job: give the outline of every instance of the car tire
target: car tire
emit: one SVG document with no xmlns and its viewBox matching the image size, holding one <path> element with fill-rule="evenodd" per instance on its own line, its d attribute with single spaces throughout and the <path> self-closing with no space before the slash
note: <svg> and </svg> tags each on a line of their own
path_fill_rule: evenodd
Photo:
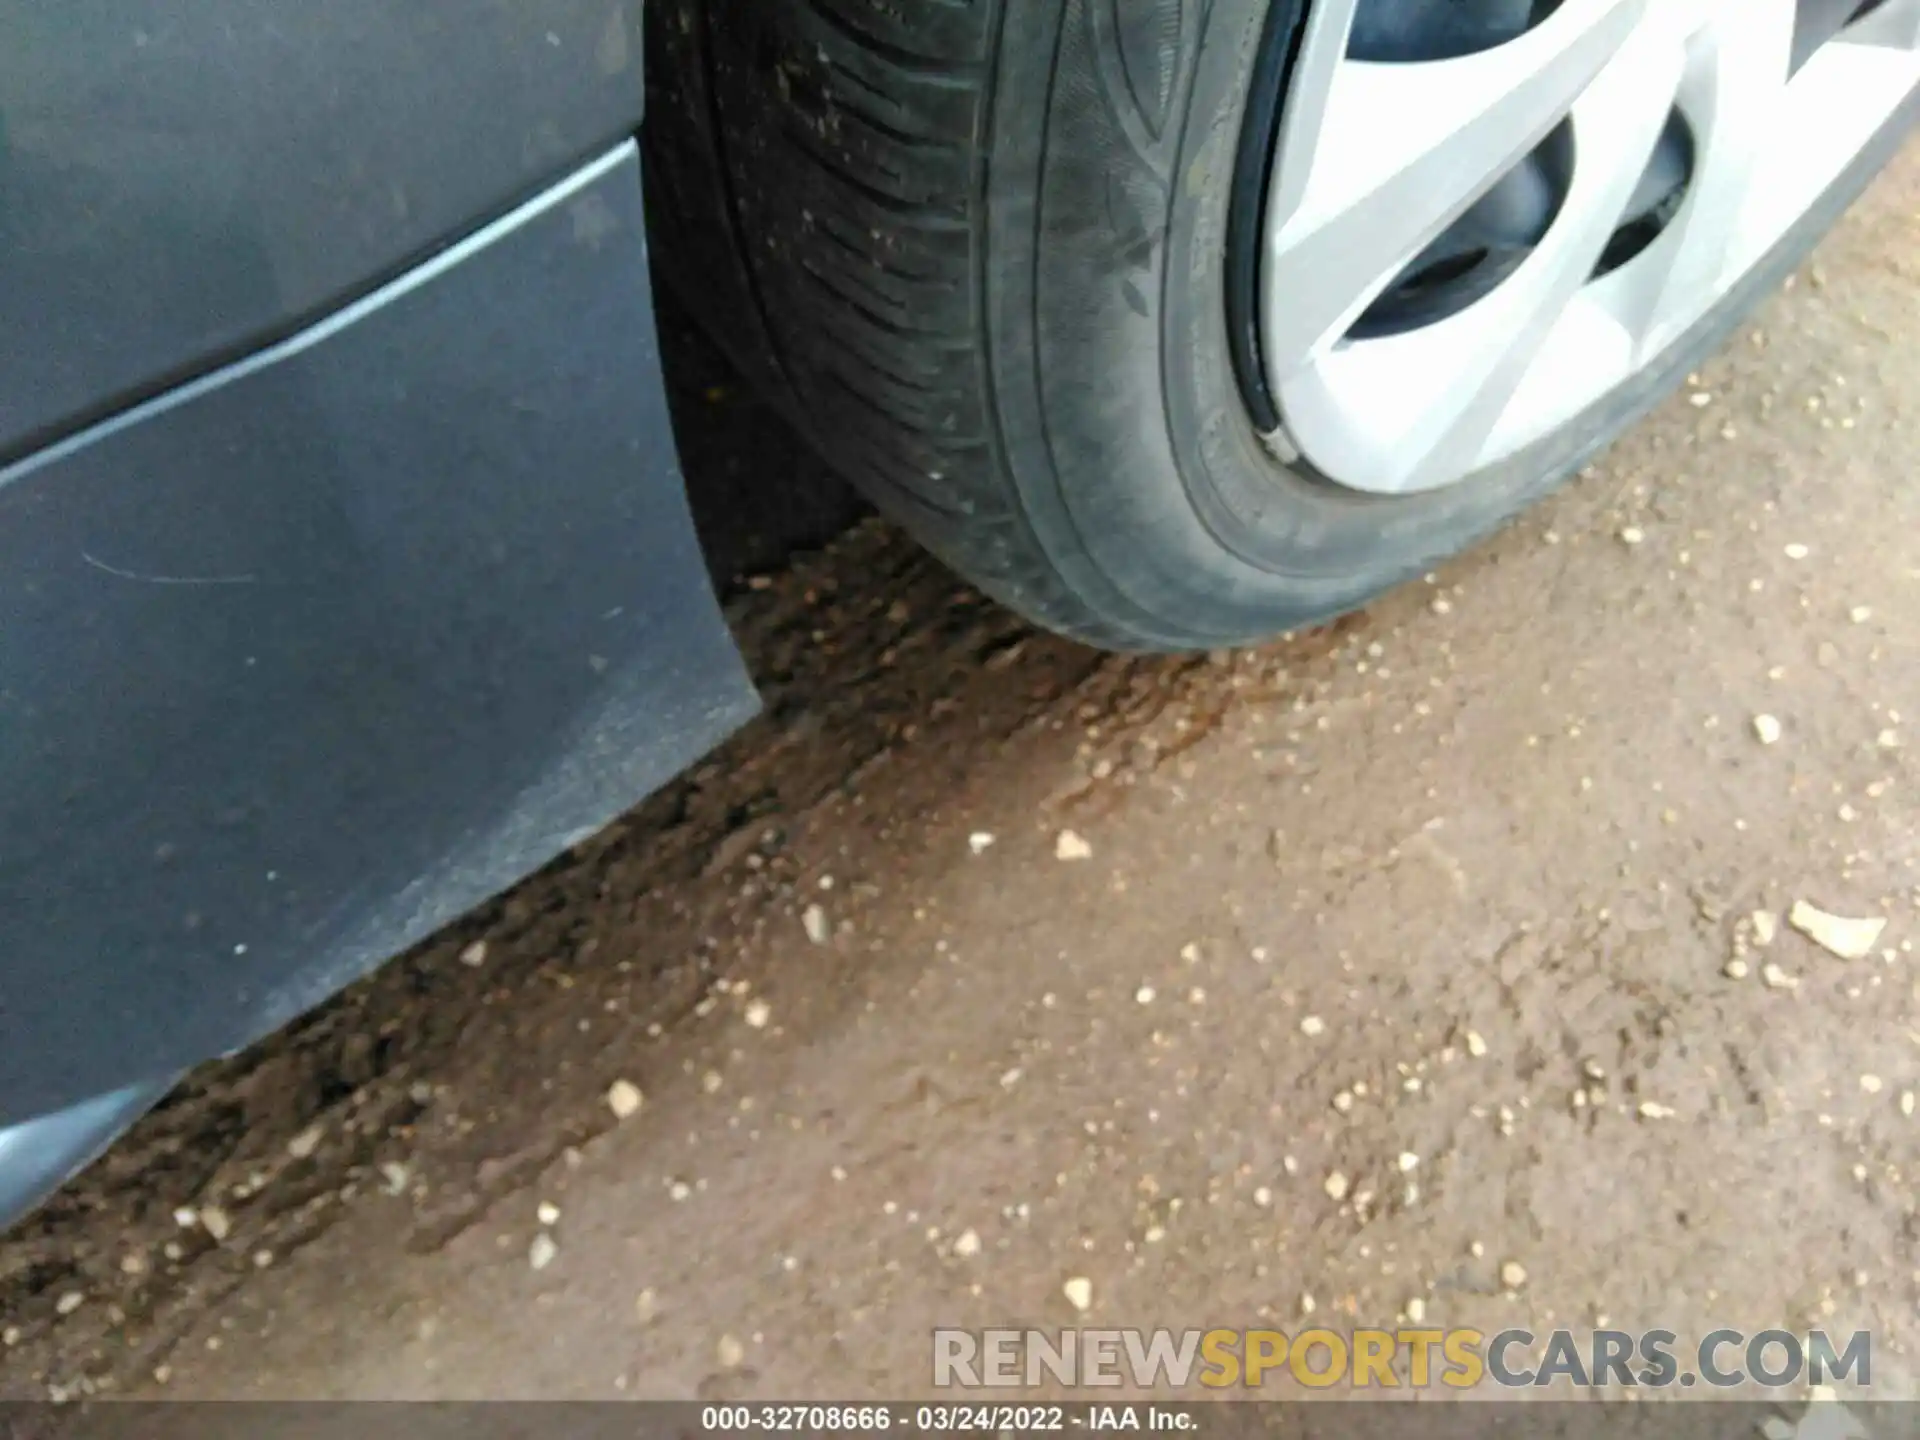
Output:
<svg viewBox="0 0 1920 1440">
<path fill-rule="evenodd" d="M 1105 647 L 1180 650 L 1247 642 L 1348 610 L 1475 541 L 1584 463 L 1667 392 L 1790 270 L 1891 154 L 1914 114 L 1906 103 L 1742 280 L 1648 363 L 1550 433 L 1458 482 L 1423 493 L 1382 496 L 1332 484 L 1262 434 L 1250 412 L 1229 323 L 1235 190 L 1249 183 L 1243 141 L 1249 104 L 1277 104 L 1267 71 L 1299 43 L 1305 0 L 891 0 L 654 0 L 656 99 L 648 111 L 656 225 L 697 311 L 786 405 L 807 437 L 887 514 L 980 588 L 1047 627 Z"/>
</svg>

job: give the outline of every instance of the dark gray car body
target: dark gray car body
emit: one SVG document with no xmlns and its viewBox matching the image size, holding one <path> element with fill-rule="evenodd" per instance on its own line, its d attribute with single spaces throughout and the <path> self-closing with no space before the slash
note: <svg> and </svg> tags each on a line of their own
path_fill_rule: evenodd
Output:
<svg viewBox="0 0 1920 1440">
<path fill-rule="evenodd" d="M 243 0 L 0 0 L 0 866 L 0 1220 L 34 1200 L 191 1065 L 258 1038 L 592 831 L 739 725 L 756 702 L 716 609 L 685 503 L 659 378 L 634 135 L 642 114 L 638 0 L 348 0 L 302 7 Z"/>
</svg>

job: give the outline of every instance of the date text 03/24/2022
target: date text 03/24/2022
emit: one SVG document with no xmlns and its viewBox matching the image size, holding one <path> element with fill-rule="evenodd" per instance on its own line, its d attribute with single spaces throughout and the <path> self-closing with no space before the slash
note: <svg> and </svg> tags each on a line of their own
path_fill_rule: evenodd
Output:
<svg viewBox="0 0 1920 1440">
<path fill-rule="evenodd" d="M 808 1434 L 827 1432 L 845 1434 L 890 1432 L 939 1434 L 976 1432 L 992 1434 L 1085 1431 L 1148 1431 L 1164 1433 L 1190 1432 L 1198 1427 L 1197 1417 L 1185 1406 L 1144 1403 L 1058 1404 L 739 1404 L 702 1406 L 701 1430 L 718 1433 L 774 1432 Z"/>
</svg>

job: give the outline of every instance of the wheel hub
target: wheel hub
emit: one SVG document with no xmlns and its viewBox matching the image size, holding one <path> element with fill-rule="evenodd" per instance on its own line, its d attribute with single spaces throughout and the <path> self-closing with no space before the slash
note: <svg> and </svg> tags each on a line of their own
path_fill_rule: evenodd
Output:
<svg viewBox="0 0 1920 1440">
<path fill-rule="evenodd" d="M 1242 380 L 1257 425 L 1331 481 L 1362 491 L 1399 495 L 1453 484 L 1538 440 L 1603 396 L 1688 330 L 1762 258 L 1920 83 L 1920 0 L 1448 0 L 1319 0 L 1297 36 L 1257 223 L 1236 228 L 1258 242 L 1256 316 L 1242 328 Z"/>
</svg>

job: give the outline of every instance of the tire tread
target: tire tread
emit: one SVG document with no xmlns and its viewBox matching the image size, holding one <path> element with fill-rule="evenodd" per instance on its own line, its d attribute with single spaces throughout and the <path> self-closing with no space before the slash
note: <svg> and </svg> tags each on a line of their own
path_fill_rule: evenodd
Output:
<svg viewBox="0 0 1920 1440">
<path fill-rule="evenodd" d="M 996 429 L 982 287 L 992 82 L 1005 0 L 754 0 L 663 0 L 660 11 L 694 12 L 714 42 L 705 52 L 731 231 L 750 297 L 788 388 L 787 405 L 806 437 L 879 507 L 975 584 L 1054 627 L 1095 643 L 1122 646 L 1139 642 L 1101 619 L 1064 581 L 1027 520 Z"/>
</svg>

